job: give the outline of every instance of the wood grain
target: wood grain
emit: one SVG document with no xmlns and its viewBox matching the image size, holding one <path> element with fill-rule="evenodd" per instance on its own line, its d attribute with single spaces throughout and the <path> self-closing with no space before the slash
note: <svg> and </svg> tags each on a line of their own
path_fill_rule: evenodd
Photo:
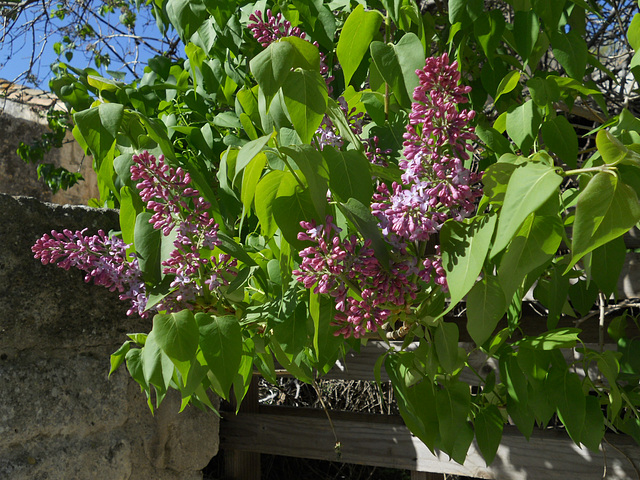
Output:
<svg viewBox="0 0 640 480">
<path fill-rule="evenodd" d="M 529 442 L 513 427 L 507 426 L 495 460 L 488 468 L 474 442 L 463 466 L 459 465 L 440 452 L 433 453 L 405 427 L 399 417 L 342 412 L 331 417 L 340 443 L 339 454 L 336 449 L 334 435 L 323 412 L 297 408 L 295 416 L 290 414 L 290 409 L 279 407 L 260 407 L 260 414 L 225 415 L 221 424 L 221 444 L 223 448 L 250 448 L 261 453 L 361 464 L 425 472 L 453 474 L 486 479 L 515 480 L 530 480 L 534 479 L 557 480 L 579 479 L 584 480 L 599 480 L 603 478 L 614 480 L 629 480 L 639 478 L 635 465 L 640 465 L 640 448 L 627 436 L 608 435 L 597 453 L 576 446 L 562 430 L 535 431 Z"/>
</svg>

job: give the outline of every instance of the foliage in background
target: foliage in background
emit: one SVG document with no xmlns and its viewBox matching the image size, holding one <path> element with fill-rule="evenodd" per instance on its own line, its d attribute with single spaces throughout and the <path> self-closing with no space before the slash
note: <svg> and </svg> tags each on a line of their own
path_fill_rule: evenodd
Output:
<svg viewBox="0 0 640 480">
<path fill-rule="evenodd" d="M 158 23 L 175 29 L 185 46 L 185 59 L 151 58 L 141 80 L 129 84 L 60 63 L 50 87 L 74 111 L 74 136 L 94 159 L 103 206 L 120 206 L 122 240 L 70 232 L 44 237 L 33 249 L 43 261 L 82 268 L 99 283 L 120 291 L 144 316 L 157 312 L 150 333 L 134 333 L 112 357 L 112 371 L 123 363 L 148 396 L 150 408 L 159 405 L 169 388 L 180 389 L 184 404 L 209 405 L 206 390 L 242 401 L 255 366 L 265 378 L 275 383 L 275 360 L 305 383 L 328 371 L 347 349 L 358 349 L 366 336 L 419 342 L 415 350 L 388 351 L 376 364 L 388 372 L 405 424 L 431 449 L 440 449 L 462 463 L 474 437 L 488 464 L 493 460 L 508 418 L 527 436 L 557 415 L 575 443 L 597 451 L 606 427 L 629 434 L 640 442 L 638 341 L 625 333 L 630 316 L 607 316 L 625 257 L 624 234 L 640 221 L 640 122 L 629 109 L 610 110 L 598 80 L 634 85 L 636 68 L 620 69 L 617 76 L 598 59 L 603 53 L 587 42 L 587 20 L 602 19 L 608 4 L 582 0 L 493 2 L 453 0 L 422 9 L 410 0 L 352 3 L 347 0 L 282 2 L 158 0 Z M 459 376 L 468 365 L 469 353 L 457 345 L 462 333 L 470 335 L 476 349 L 497 360 L 501 376 L 477 374 L 480 388 L 472 390 Z M 524 295 L 529 291 L 546 312 L 546 331 L 533 335 L 522 312 Z M 602 342 L 594 347 L 581 343 L 583 325 L 598 320 Z M 634 49 L 640 36 L 640 14 L 628 22 L 627 42 Z M 450 315 L 464 300 L 466 324 Z M 574 369 L 595 367 L 598 377 L 580 377 Z M 617 352 L 603 350 L 605 334 L 619 345 Z M 564 349 L 576 349 L 582 356 L 565 358 Z M 482 198 L 474 182 L 482 171 Z"/>
<path fill-rule="evenodd" d="M 44 156 L 54 148 L 62 148 L 67 132 L 71 130 L 72 126 L 69 116 L 66 112 L 56 110 L 52 108 L 47 112 L 47 118 L 49 131 L 42 134 L 40 139 L 28 144 L 21 142 L 17 150 L 18 156 L 26 163 L 32 163 L 37 164 L 37 171 L 38 179 L 42 179 L 54 195 L 60 189 L 65 190 L 83 180 L 82 174 L 75 172 L 71 172 L 63 167 L 57 167 L 53 164 L 48 162 L 44 162 Z"/>
</svg>

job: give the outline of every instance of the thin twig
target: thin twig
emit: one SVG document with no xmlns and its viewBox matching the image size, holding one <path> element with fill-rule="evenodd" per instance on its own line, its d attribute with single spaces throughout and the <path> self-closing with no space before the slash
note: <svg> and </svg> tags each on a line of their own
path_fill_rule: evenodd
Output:
<svg viewBox="0 0 640 480">
<path fill-rule="evenodd" d="M 603 440 L 609 445 L 621 454 L 622 456 L 626 458 L 634 470 L 638 479 L 639 480 L 640 480 L 640 472 L 630 457 L 617 447 L 609 442 L 606 437 L 603 437 Z"/>
</svg>

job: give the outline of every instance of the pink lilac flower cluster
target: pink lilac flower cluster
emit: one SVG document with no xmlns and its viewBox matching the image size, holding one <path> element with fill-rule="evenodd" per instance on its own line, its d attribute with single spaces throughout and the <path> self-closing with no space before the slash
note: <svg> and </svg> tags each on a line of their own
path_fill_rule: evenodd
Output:
<svg viewBox="0 0 640 480">
<path fill-rule="evenodd" d="M 298 239 L 313 242 L 313 246 L 305 248 L 300 254 L 302 261 L 298 269 L 293 272 L 297 279 L 307 288 L 314 288 L 314 293 L 331 295 L 335 299 L 336 311 L 333 322 L 341 327 L 335 334 L 360 338 L 368 332 L 374 332 L 387 320 L 394 310 L 402 309 L 408 300 L 415 299 L 418 287 L 414 280 L 418 271 L 415 258 L 407 257 L 385 270 L 374 255 L 370 240 L 365 241 L 362 246 L 355 235 L 343 240 L 339 236 L 341 229 L 334 224 L 332 217 L 328 216 L 324 225 L 317 225 L 313 222 L 300 222 L 305 231 L 298 234 Z"/>
<path fill-rule="evenodd" d="M 274 42 L 281 38 L 293 36 L 309 41 L 306 34 L 299 27 L 292 27 L 291 22 L 285 19 L 280 12 L 274 16 L 271 10 L 267 9 L 264 19 L 261 11 L 257 10 L 248 17 L 253 22 L 247 25 L 256 40 L 265 48 Z M 329 96 L 332 92 L 331 83 L 335 78 L 328 75 L 329 69 L 326 59 L 326 55 L 320 51 L 320 73 L 325 77 L 325 81 L 329 90 Z M 314 46 L 319 47 L 318 42 L 311 42 Z"/>
<path fill-rule="evenodd" d="M 470 215 L 475 209 L 474 200 L 482 194 L 478 186 L 480 176 L 464 167 L 464 161 L 469 159 L 469 151 L 473 148 L 470 141 L 476 139 L 474 129 L 468 124 L 475 116 L 475 111 L 459 109 L 458 105 L 466 102 L 470 87 L 459 85 L 460 77 L 456 62 L 450 63 L 446 53 L 439 57 L 427 58 L 424 69 L 416 71 L 420 82 L 414 91 L 414 100 L 404 136 L 404 159 L 399 162 L 402 173 L 403 186 L 394 182 L 390 190 L 384 183 L 379 185 L 372 204 L 372 213 L 379 220 L 381 228 L 392 245 L 401 246 L 407 242 L 427 242 L 431 236 L 439 231 L 444 221 L 450 218 L 459 220 Z M 434 270 L 434 281 L 446 288 L 445 272 L 441 267 Z M 435 269 L 434 263 L 430 261 L 428 269 Z M 432 272 L 426 272 L 421 275 L 431 277 Z"/>
<path fill-rule="evenodd" d="M 174 249 L 167 260 L 162 262 L 163 274 L 174 276 L 170 286 L 176 290 L 158 305 L 159 310 L 172 310 L 192 307 L 197 297 L 201 297 L 229 283 L 228 279 L 235 275 L 236 260 L 224 254 L 210 258 L 201 254 L 203 248 L 213 250 L 220 242 L 217 235 L 219 227 L 209 213 L 211 205 L 201 197 L 199 191 L 189 186 L 191 180 L 190 175 L 181 168 L 175 169 L 166 164 L 163 155 L 157 159 L 146 151 L 139 155 L 134 155 L 134 164 L 131 168 L 132 180 L 139 180 L 137 185 L 142 199 L 147 205 L 147 209 L 155 212 L 150 221 L 156 229 L 161 228 L 165 237 L 175 231 Z"/>
<path fill-rule="evenodd" d="M 103 286 L 111 290 L 120 292 L 119 299 L 131 302 L 131 307 L 127 313 L 129 315 L 136 313 L 144 317 L 147 300 L 145 286 L 135 254 L 128 260 L 126 250 L 131 246 L 123 242 L 120 238 L 114 236 L 108 237 L 103 230 L 99 230 L 97 235 L 85 235 L 86 229 L 74 232 L 66 229 L 61 233 L 53 230 L 50 235 L 46 234 L 31 247 L 36 259 L 40 259 L 43 264 L 56 264 L 63 269 L 68 270 L 73 267 L 86 272 L 85 282 L 93 280 L 95 284 Z"/>
<path fill-rule="evenodd" d="M 168 259 L 162 262 L 163 274 L 172 276 L 171 287 L 173 291 L 152 308 L 157 311 L 176 311 L 186 308 L 194 309 L 196 298 L 216 292 L 236 275 L 237 261 L 224 253 L 217 256 L 202 255 L 202 249 L 213 250 L 220 242 L 217 235 L 218 226 L 208 212 L 210 206 L 191 185 L 190 175 L 179 168 L 175 169 L 166 164 L 163 156 L 157 158 L 145 151 L 141 155 L 133 155 L 132 177 L 148 210 L 154 212 L 150 220 L 154 228 L 162 231 L 164 236 L 174 235 L 173 249 Z M 52 232 L 53 238 L 48 235 L 43 236 L 32 248 L 35 254 L 44 264 L 57 263 L 60 267 L 68 269 L 73 266 L 87 272 L 86 281 L 93 279 L 95 283 L 121 292 L 120 298 L 133 302 L 128 314 L 137 313 L 144 317 L 148 316 L 145 284 L 135 254 L 128 260 L 125 252 L 130 247 L 117 237 L 107 237 L 102 231 L 96 236 L 85 236 L 84 231 L 73 233 L 66 230 L 62 233 Z"/>
<path fill-rule="evenodd" d="M 324 225 L 302 222 L 305 231 L 298 234 L 298 239 L 314 243 L 301 252 L 302 262 L 293 275 L 307 288 L 314 288 L 314 292 L 333 296 L 336 301 L 335 322 L 341 327 L 336 334 L 360 337 L 385 323 L 392 313 L 409 312 L 420 286 L 418 282 L 433 282 L 446 290 L 447 286 L 439 246 L 435 246 L 435 255 L 423 255 L 426 244 L 448 218 L 461 219 L 474 211 L 474 200 L 481 194 L 476 184 L 480 177 L 463 167 L 463 161 L 469 159 L 470 141 L 476 137 L 469 123 L 475 113 L 468 111 L 458 111 L 458 104 L 464 103 L 469 88 L 458 85 L 460 78 L 456 63 L 450 64 L 446 55 L 428 59 L 424 69 L 417 72 L 421 82 L 414 92 L 414 101 L 404 144 L 405 160 L 400 161 L 403 185 L 394 182 L 391 189 L 381 182 L 371 204 L 372 213 L 378 220 L 383 234 L 393 248 L 391 265 L 382 269 L 367 240 L 361 245 L 354 236 L 346 240 L 340 240 L 339 231 L 329 216 Z"/>
</svg>

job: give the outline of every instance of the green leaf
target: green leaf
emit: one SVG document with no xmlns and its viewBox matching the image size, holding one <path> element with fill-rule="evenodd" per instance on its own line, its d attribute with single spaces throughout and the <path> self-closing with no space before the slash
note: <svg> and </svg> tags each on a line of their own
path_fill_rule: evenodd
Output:
<svg viewBox="0 0 640 480">
<path fill-rule="evenodd" d="M 371 58 L 383 81 L 388 84 L 398 103 L 402 105 L 406 105 L 410 102 L 410 98 L 407 94 L 407 90 L 404 83 L 401 66 L 393 45 L 384 43 L 379 41 L 375 41 L 370 44 Z M 378 84 L 372 84 L 372 88 L 377 89 Z"/>
<path fill-rule="evenodd" d="M 161 348 L 171 359 L 183 362 L 191 360 L 194 356 L 198 347 L 199 333 L 198 326 L 191 311 L 183 309 L 180 313 L 158 314 L 154 316 L 153 323 L 153 329 L 156 341 Z"/>
<path fill-rule="evenodd" d="M 503 255 L 498 270 L 498 277 L 506 298 L 511 298 L 515 292 L 521 285 L 527 275 L 554 257 L 563 238 L 563 227 L 562 222 L 558 216 L 544 216 L 531 214 L 523 223 Z"/>
<path fill-rule="evenodd" d="M 440 239 L 442 255 L 442 265 L 446 272 L 447 280 L 451 297 L 451 304 L 455 305 L 467 294 L 478 278 L 487 255 L 496 223 L 496 215 L 480 215 L 470 219 L 466 219 L 461 222 L 453 220 L 445 222 L 440 232 Z"/>
<path fill-rule="evenodd" d="M 558 416 L 567 429 L 567 432 L 575 443 L 579 445 L 586 418 L 586 401 L 585 396 L 582 390 L 582 383 L 580 378 L 577 374 L 567 370 L 563 371 L 556 369 L 551 369 L 548 376 L 549 394 L 552 401 L 557 407 Z"/>
<path fill-rule="evenodd" d="M 637 51 L 640 47 L 640 14 L 636 13 L 633 18 L 629 26 L 627 33 L 627 37 L 630 47 Z"/>
<path fill-rule="evenodd" d="M 277 41 L 290 43 L 294 48 L 294 67 L 300 68 L 304 70 L 315 71 L 319 71 L 320 65 L 320 57 L 318 48 L 312 43 L 296 36 L 287 36 L 280 39 Z"/>
<path fill-rule="evenodd" d="M 588 51 L 586 41 L 576 32 L 573 30 L 566 34 L 557 32 L 551 37 L 552 48 L 554 56 L 567 72 L 568 76 L 581 82 L 584 76 L 587 62 Z"/>
<path fill-rule="evenodd" d="M 500 370 L 502 380 L 507 389 L 508 398 L 507 401 L 507 411 L 522 434 L 528 439 L 532 434 L 535 421 L 534 415 L 528 405 L 529 396 L 528 391 L 527 380 L 519 365 L 515 356 L 512 355 L 500 360 Z"/>
<path fill-rule="evenodd" d="M 120 189 L 120 200 L 119 221 L 122 234 L 122 240 L 128 244 L 134 244 L 134 235 L 136 219 L 137 215 L 144 210 L 144 204 L 137 193 L 135 192 L 129 187 L 125 185 Z"/>
<path fill-rule="evenodd" d="M 270 139 L 272 135 L 266 135 L 247 143 L 240 149 L 237 155 L 235 169 L 232 183 L 235 183 L 236 176 L 261 152 Z"/>
<path fill-rule="evenodd" d="M 166 391 L 171 380 L 174 370 L 174 366 L 169 357 L 165 355 L 156 340 L 154 331 L 152 329 L 146 340 L 145 345 L 142 349 L 141 358 L 143 372 L 145 380 L 149 385 L 153 385 L 161 391 Z"/>
<path fill-rule="evenodd" d="M 219 248 L 226 253 L 230 254 L 234 258 L 249 266 L 256 266 L 257 264 L 247 253 L 244 249 L 243 246 L 238 243 L 232 238 L 222 232 L 218 232 L 218 240 L 220 241 Z"/>
<path fill-rule="evenodd" d="M 562 274 L 564 269 L 561 265 L 553 265 L 548 276 L 540 277 L 534 291 L 534 297 L 544 305 L 548 309 L 547 320 L 547 328 L 552 329 L 556 327 L 564 308 L 567 303 L 570 277 Z"/>
<path fill-rule="evenodd" d="M 316 210 L 308 189 L 302 189 L 295 180 L 292 183 L 290 177 L 283 176 L 277 195 L 273 202 L 272 208 L 273 216 L 277 224 L 288 243 L 298 248 L 304 248 L 304 243 L 297 239 L 297 235 L 303 229 L 300 225 L 300 221 L 325 220 L 323 219 L 318 219 Z M 284 183 L 287 179 L 290 183 Z"/>
<path fill-rule="evenodd" d="M 370 164 L 364 154 L 360 152 L 352 150 L 344 152 L 336 149 L 330 146 L 325 146 L 322 151 L 322 155 L 326 161 L 329 171 L 329 186 L 333 194 L 340 200 L 345 202 L 353 198 L 366 205 L 370 204 L 373 193 L 373 186 L 371 181 Z"/>
<path fill-rule="evenodd" d="M 564 116 L 558 116 L 553 119 L 547 121 L 542 124 L 542 137 L 549 151 L 554 153 L 571 168 L 577 168 L 577 157 L 579 148 L 577 135 L 574 128 Z"/>
<path fill-rule="evenodd" d="M 132 378 L 140 385 L 142 390 L 149 393 L 149 386 L 144 376 L 141 357 L 142 349 L 136 348 L 128 351 L 125 357 L 126 361 L 126 365 L 129 372 Z"/>
<path fill-rule="evenodd" d="M 296 356 L 301 352 L 307 343 L 308 338 L 307 323 L 308 314 L 304 303 L 299 303 L 293 315 L 278 322 L 273 325 L 273 333 L 284 353 L 290 356 Z"/>
<path fill-rule="evenodd" d="M 515 47 L 518 54 L 526 61 L 527 61 L 533 50 L 538 38 L 540 29 L 540 23 L 538 17 L 533 11 L 529 10 L 530 11 L 516 11 L 514 16 L 513 33 L 515 41 Z"/>
<path fill-rule="evenodd" d="M 415 71 L 424 68 L 426 58 L 425 57 L 424 48 L 419 38 L 413 33 L 409 32 L 404 35 L 397 44 L 393 46 L 400 65 L 401 70 L 404 83 L 408 97 L 411 101 L 414 90 L 419 84 L 419 79 Z"/>
<path fill-rule="evenodd" d="M 296 145 L 291 148 L 280 148 L 284 153 L 293 159 L 302 172 L 307 185 L 308 185 L 311 197 L 319 217 L 324 219 L 327 206 L 327 201 L 328 181 L 330 177 L 328 168 L 321 154 L 315 148 L 310 145 Z"/>
<path fill-rule="evenodd" d="M 551 103 L 556 102 L 560 97 L 560 90 L 557 83 L 555 81 L 538 77 L 534 77 L 527 81 L 527 86 L 529 90 L 531 97 L 536 104 L 541 107 L 545 107 Z"/>
<path fill-rule="evenodd" d="M 249 210 L 254 199 L 257 185 L 260 179 L 265 166 L 267 162 L 267 155 L 263 152 L 261 152 L 254 157 L 245 169 L 243 176 L 241 195 L 241 199 L 244 206 L 245 210 Z"/>
<path fill-rule="evenodd" d="M 335 367 L 335 363 L 339 356 L 341 351 L 341 347 L 343 343 L 339 336 L 335 336 L 334 333 L 337 327 L 331 325 L 333 321 L 335 309 L 335 301 L 325 295 L 316 294 L 310 291 L 309 311 L 314 325 L 313 343 L 316 359 L 316 367 L 320 372 L 325 374 L 330 370 Z"/>
<path fill-rule="evenodd" d="M 74 114 L 74 122 L 82 135 L 91 153 L 96 159 L 99 167 L 101 161 L 109 152 L 115 142 L 124 114 L 124 106 L 119 104 L 109 103 L 103 103 L 95 107 L 91 108 Z"/>
<path fill-rule="evenodd" d="M 186 44 L 193 34 L 197 31 L 208 16 L 206 8 L 202 1 L 194 0 L 168 0 L 166 3 L 166 13 L 169 20 L 176 30 L 185 44 Z"/>
<path fill-rule="evenodd" d="M 345 117 L 344 113 L 336 101 L 329 97 L 327 105 L 327 110 L 326 114 L 333 123 L 338 129 L 340 134 L 344 139 L 349 141 L 357 150 L 362 151 L 363 147 L 359 137 L 352 131 L 350 126 Z"/>
<path fill-rule="evenodd" d="M 534 337 L 528 337 L 522 340 L 519 344 L 523 347 L 541 350 L 552 350 L 562 348 L 574 348 L 578 340 L 578 336 L 581 332 L 581 330 L 577 328 L 570 328 L 566 327 L 558 329 L 551 330 Z"/>
<path fill-rule="evenodd" d="M 580 194 L 577 201 L 575 219 L 573 227 L 572 250 L 572 258 L 567 271 L 585 255 L 602 245 L 624 234 L 640 220 L 640 204 L 636 192 L 629 186 L 619 180 L 617 176 L 610 173 L 600 172 L 593 177 L 586 187 Z"/>
<path fill-rule="evenodd" d="M 541 122 L 541 116 L 533 100 L 529 100 L 523 104 L 516 107 L 508 111 L 506 118 L 506 128 L 507 132 L 516 145 L 526 154 L 529 150 L 534 140 L 537 136 L 538 128 Z"/>
<path fill-rule="evenodd" d="M 369 45 L 377 33 L 382 21 L 382 17 L 380 13 L 376 11 L 365 11 L 363 5 L 358 5 L 351 13 L 344 23 L 336 49 L 336 54 L 342 68 L 345 80 L 345 85 L 349 85 L 350 80 L 357 69 L 369 48 Z"/>
<path fill-rule="evenodd" d="M 554 1 L 544 0 L 531 0 L 531 3 L 536 14 L 541 18 L 545 25 L 545 29 L 549 31 L 557 31 L 563 13 L 566 0 L 558 0 Z"/>
<path fill-rule="evenodd" d="M 295 184 L 295 179 L 291 173 L 279 170 L 275 170 L 265 174 L 256 186 L 255 199 L 255 210 L 260 223 L 262 234 L 267 237 L 272 237 L 276 232 L 278 227 L 274 217 L 274 203 L 281 185 L 288 185 Z"/>
<path fill-rule="evenodd" d="M 433 407 L 436 402 L 436 394 L 432 383 L 427 379 L 416 383 L 413 379 L 411 367 L 414 359 L 414 354 L 406 352 L 385 356 L 385 369 L 391 381 L 398 404 L 398 408 L 405 423 L 412 433 L 422 440 L 429 449 L 433 451 L 439 434 L 439 419 L 437 411 Z"/>
<path fill-rule="evenodd" d="M 569 297 L 574 310 L 584 317 L 593 307 L 598 297 L 599 290 L 595 282 L 590 282 L 588 285 L 586 281 L 578 281 L 578 282 L 570 285 L 569 290 Z M 563 273 L 566 275 L 572 270 L 567 270 Z"/>
<path fill-rule="evenodd" d="M 297 69 L 289 74 L 283 84 L 282 89 L 286 106 L 294 128 L 304 143 L 310 143 L 324 116 L 327 106 L 327 86 L 320 72 Z"/>
<path fill-rule="evenodd" d="M 503 316 L 507 308 L 507 303 L 503 291 L 497 278 L 492 276 L 485 276 L 480 282 L 476 283 L 467 296 L 467 328 L 470 335 L 477 345 L 481 345 L 490 338 L 498 323 Z"/>
<path fill-rule="evenodd" d="M 506 24 L 501 10 L 496 9 L 482 14 L 474 23 L 474 33 L 476 38 L 482 47 L 490 63 L 495 55 L 498 47 L 502 41 L 502 36 Z"/>
<path fill-rule="evenodd" d="M 486 144 L 488 148 L 498 155 L 502 155 L 506 153 L 512 153 L 510 143 L 506 137 L 495 129 L 491 127 L 484 127 L 479 124 L 476 127 L 476 133 L 482 142 Z M 485 178 L 483 174 L 483 183 Z"/>
<path fill-rule="evenodd" d="M 592 252 L 590 262 L 590 277 L 598 286 L 600 291 L 608 297 L 617 292 L 618 281 L 626 256 L 626 248 L 624 240 L 621 236 L 599 247 Z"/>
<path fill-rule="evenodd" d="M 599 453 L 600 451 L 599 447 L 604 437 L 605 429 L 604 418 L 599 399 L 594 396 L 585 396 L 585 419 L 582 431 L 580 433 L 580 442 L 589 448 L 593 453 Z"/>
<path fill-rule="evenodd" d="M 244 338 L 242 346 L 242 356 L 241 363 L 233 383 L 233 390 L 236 403 L 236 414 L 238 414 L 242 401 L 246 395 L 251 384 L 253 376 L 253 364 L 254 344 L 253 340 L 249 338 Z"/>
<path fill-rule="evenodd" d="M 596 145 L 603 160 L 606 164 L 611 166 L 621 164 L 627 164 L 640 167 L 640 155 L 623 145 L 619 140 L 606 130 L 603 129 L 598 131 L 596 138 Z"/>
<path fill-rule="evenodd" d="M 161 278 L 160 253 L 160 248 L 162 240 L 162 232 L 153 228 L 153 224 L 148 223 L 152 216 L 150 212 L 142 212 L 137 216 L 134 234 L 134 241 L 136 253 L 140 270 L 141 270 L 146 281 L 154 284 L 159 282 Z"/>
<path fill-rule="evenodd" d="M 422 68 L 425 62 L 423 46 L 418 37 L 410 33 L 403 36 L 397 45 L 387 44 L 377 41 L 373 42 L 370 47 L 372 60 L 384 80 L 390 87 L 397 100 L 401 105 L 410 106 L 413 92 L 419 81 L 415 71 Z"/>
<path fill-rule="evenodd" d="M 457 325 L 454 323 L 442 321 L 436 328 L 434 341 L 437 356 L 441 366 L 448 373 L 453 373 L 458 366 L 458 345 L 459 333 Z"/>
<path fill-rule="evenodd" d="M 490 204 L 502 205 L 503 204 L 509 180 L 514 171 L 518 168 L 516 164 L 503 162 L 500 161 L 489 166 L 485 171 L 482 177 L 482 181 L 484 185 L 483 191 Z"/>
<path fill-rule="evenodd" d="M 125 341 L 121 347 L 115 352 L 110 356 L 110 363 L 111 367 L 108 376 L 110 377 L 119 367 L 124 361 L 126 356 L 130 349 L 131 345 L 131 341 Z"/>
<path fill-rule="evenodd" d="M 313 383 L 313 374 L 312 369 L 309 364 L 309 360 L 305 351 L 301 351 L 295 356 L 287 354 L 283 351 L 278 342 L 272 338 L 270 344 L 270 346 L 278 362 L 291 374 L 298 379 L 306 383 Z"/>
<path fill-rule="evenodd" d="M 291 42 L 274 42 L 253 58 L 250 62 L 250 68 L 258 83 L 262 92 L 266 99 L 266 104 L 267 112 L 270 105 L 271 100 L 282 86 L 289 75 L 295 63 L 295 48 Z"/>
<path fill-rule="evenodd" d="M 195 317 L 199 330 L 199 344 L 203 355 L 213 375 L 212 383 L 217 393 L 227 400 L 230 388 L 241 364 L 242 358 L 242 337 L 239 323 L 234 316 L 213 316 L 199 312 Z"/>
<path fill-rule="evenodd" d="M 455 381 L 446 385 L 445 388 L 436 391 L 436 410 L 438 417 L 441 448 L 460 464 L 464 463 L 468 449 L 473 439 L 473 432 L 467 420 L 471 406 L 471 398 L 469 385 L 463 382 Z"/>
<path fill-rule="evenodd" d="M 449 24 L 453 25 L 458 22 L 462 22 L 465 18 L 467 14 L 466 9 L 467 0 L 449 0 L 448 5 Z"/>
<path fill-rule="evenodd" d="M 501 95 L 506 94 L 514 90 L 518 84 L 521 77 L 520 72 L 516 70 L 512 70 L 503 78 L 498 86 L 496 94 L 496 98 L 494 99 L 494 103 L 497 102 Z"/>
<path fill-rule="evenodd" d="M 527 217 L 545 203 L 552 195 L 556 194 L 563 178 L 556 173 L 555 168 L 537 162 L 529 162 L 515 169 L 509 180 L 503 206 L 499 216 L 495 242 L 491 251 L 492 257 L 504 249 Z"/>
<path fill-rule="evenodd" d="M 479 448 L 485 460 L 487 466 L 493 462 L 502 437 L 503 427 L 504 426 L 503 419 L 497 406 L 493 405 L 488 405 L 479 410 L 476 415 L 474 423 L 476 440 Z"/>
</svg>

